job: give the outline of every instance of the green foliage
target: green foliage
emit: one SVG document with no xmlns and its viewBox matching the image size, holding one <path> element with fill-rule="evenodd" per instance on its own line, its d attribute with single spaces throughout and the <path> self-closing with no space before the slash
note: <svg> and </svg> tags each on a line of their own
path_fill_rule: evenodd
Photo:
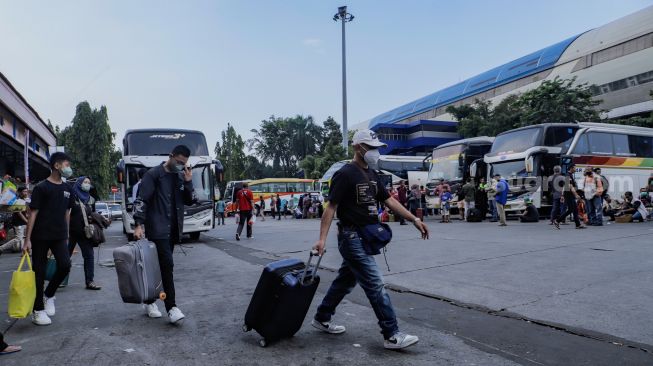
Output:
<svg viewBox="0 0 653 366">
<path fill-rule="evenodd" d="M 59 132 L 57 138 L 59 144 L 65 146 L 67 154 L 71 156 L 73 168 L 76 176 L 89 176 L 100 195 L 107 197 L 111 184 L 115 183 L 114 169 L 120 154 L 116 149 L 113 142 L 115 135 L 111 130 L 108 121 L 108 114 L 106 106 L 102 106 L 98 109 L 92 109 L 89 103 L 85 101 L 77 105 L 76 112 L 71 125 L 59 131 L 57 127 L 52 129 Z"/>
<path fill-rule="evenodd" d="M 224 181 L 219 185 L 223 192 L 227 181 L 249 179 L 246 175 L 247 159 L 245 152 L 244 153 L 245 144 L 241 136 L 237 133 L 232 125 L 228 124 L 226 129 L 221 132 L 221 141 L 216 142 L 214 150 L 217 159 L 220 160 L 224 167 Z"/>
<path fill-rule="evenodd" d="M 272 162 L 272 175 L 279 177 L 293 177 L 298 175 L 301 168 L 306 176 L 316 176 L 322 170 L 324 165 L 337 159 L 341 159 L 344 155 L 344 150 L 340 147 L 341 137 L 340 126 L 332 117 L 328 117 L 322 126 L 317 125 L 311 116 L 297 115 L 291 118 L 279 118 L 272 116 L 268 119 L 261 122 L 260 128 L 252 130 L 254 137 L 247 142 L 249 148 L 253 150 L 260 160 L 266 162 Z M 316 159 L 321 162 L 316 164 Z"/>
<path fill-rule="evenodd" d="M 602 101 L 593 99 L 589 87 L 585 84 L 574 84 L 575 79 L 563 80 L 556 78 L 552 80 L 546 80 L 539 87 L 520 95 L 511 95 L 505 98 L 493 108 L 491 102 L 476 100 L 474 105 L 450 106 L 445 110 L 459 120 L 458 131 L 465 138 L 485 135 L 492 136 L 511 129 L 536 124 L 554 122 L 566 122 L 573 123 L 581 121 L 595 121 L 599 119 L 599 111 L 595 108 Z"/>
</svg>

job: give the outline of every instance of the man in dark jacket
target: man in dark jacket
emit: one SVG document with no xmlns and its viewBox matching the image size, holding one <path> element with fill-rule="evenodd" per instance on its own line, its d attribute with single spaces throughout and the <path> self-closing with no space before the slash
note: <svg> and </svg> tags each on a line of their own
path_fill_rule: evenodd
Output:
<svg viewBox="0 0 653 366">
<path fill-rule="evenodd" d="M 135 212 L 134 219 L 136 224 L 134 232 L 134 238 L 139 239 L 144 237 L 143 224 L 148 238 L 156 244 L 163 285 L 166 296 L 164 303 L 171 323 L 176 324 L 186 316 L 177 308 L 175 301 L 175 292 L 173 276 L 173 252 L 174 244 L 179 242 L 183 231 L 184 205 L 191 205 L 195 199 L 192 181 L 192 172 L 191 167 L 187 165 L 191 153 L 187 146 L 179 145 L 174 148 L 169 157 L 168 161 L 148 171 L 143 177 L 135 204 Z M 147 304 L 147 312 L 150 317 L 155 318 L 162 317 L 156 304 Z"/>
</svg>

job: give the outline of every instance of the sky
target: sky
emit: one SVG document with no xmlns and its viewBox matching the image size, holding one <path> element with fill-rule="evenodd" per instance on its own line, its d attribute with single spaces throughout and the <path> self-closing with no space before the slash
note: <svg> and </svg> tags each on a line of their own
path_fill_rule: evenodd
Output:
<svg viewBox="0 0 653 366">
<path fill-rule="evenodd" d="M 408 102 L 567 38 L 612 21 L 653 4 L 653 0 L 552 0 L 542 1 L 508 0 L 485 1 L 369 0 L 334 1 L 330 0 L 132 1 L 24 1 L 0 0 L 0 70 L 39 113 L 42 118 L 62 127 L 70 125 L 78 102 L 86 100 L 94 107 L 107 106 L 112 130 L 116 133 L 118 146 L 126 129 L 152 127 L 198 129 L 205 133 L 211 150 L 229 122 L 246 139 L 253 135 L 250 131 L 270 116 L 311 115 L 319 123 L 331 115 L 341 123 L 341 27 L 332 18 L 338 6 L 346 5 L 355 18 L 347 27 L 348 122 L 352 126 Z"/>
</svg>

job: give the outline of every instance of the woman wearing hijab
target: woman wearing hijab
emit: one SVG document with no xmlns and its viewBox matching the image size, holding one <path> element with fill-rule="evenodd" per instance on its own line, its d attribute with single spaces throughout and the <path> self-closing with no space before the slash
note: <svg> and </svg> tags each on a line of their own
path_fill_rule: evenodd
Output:
<svg viewBox="0 0 653 366">
<path fill-rule="evenodd" d="M 90 215 L 93 211 L 95 200 L 90 196 L 91 184 L 90 178 L 82 176 L 77 179 L 73 189 L 75 197 L 75 203 L 71 211 L 70 224 L 69 253 L 72 254 L 76 245 L 80 247 L 84 261 L 84 268 L 86 289 L 93 290 L 99 290 L 102 288 L 94 282 L 94 258 L 93 245 L 90 239 L 86 238 L 84 228 L 87 222 L 91 222 Z M 87 220 L 85 222 L 83 214 L 85 212 L 87 216 Z"/>
</svg>

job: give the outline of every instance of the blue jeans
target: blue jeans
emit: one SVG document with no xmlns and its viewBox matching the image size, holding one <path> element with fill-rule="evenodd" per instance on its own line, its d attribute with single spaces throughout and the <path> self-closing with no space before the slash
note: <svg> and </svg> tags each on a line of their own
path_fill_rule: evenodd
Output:
<svg viewBox="0 0 653 366">
<path fill-rule="evenodd" d="M 498 221 L 499 217 L 498 218 L 498 213 L 496 205 L 496 200 L 492 199 L 493 200 L 489 200 L 489 206 L 491 213 L 492 217 L 492 221 Z"/>
<path fill-rule="evenodd" d="M 390 298 L 385 289 L 382 276 L 373 257 L 365 253 L 357 231 L 347 229 L 341 231 L 338 237 L 338 245 L 343 261 L 336 278 L 331 285 L 317 311 L 314 319 L 320 322 L 329 322 L 335 313 L 336 308 L 346 295 L 350 293 L 358 282 L 364 291 L 375 313 L 384 338 L 388 339 L 399 331 L 395 313 L 391 303 Z"/>
<path fill-rule="evenodd" d="M 638 211 L 634 213 L 632 217 L 633 221 L 644 221 L 645 219 L 639 211 Z"/>
<path fill-rule="evenodd" d="M 594 195 L 591 199 L 586 199 L 586 208 L 590 225 L 599 226 L 603 224 L 602 203 L 602 198 Z"/>
<path fill-rule="evenodd" d="M 551 222 L 555 221 L 558 216 L 562 215 L 565 211 L 564 205 L 561 201 L 559 197 L 558 199 L 553 198 L 551 213 L 550 220 L 551 218 Z"/>
</svg>

